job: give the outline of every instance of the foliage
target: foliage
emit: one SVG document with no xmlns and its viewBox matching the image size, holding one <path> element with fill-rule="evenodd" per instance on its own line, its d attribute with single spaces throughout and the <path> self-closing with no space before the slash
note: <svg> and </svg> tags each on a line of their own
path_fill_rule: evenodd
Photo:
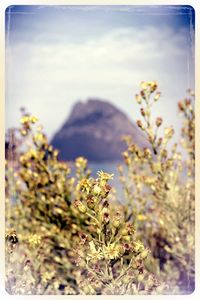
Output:
<svg viewBox="0 0 200 300">
<path fill-rule="evenodd" d="M 158 274 L 166 283 L 170 285 L 170 292 L 177 293 L 188 293 L 194 290 L 194 224 L 195 219 L 194 170 L 195 164 L 194 124 L 195 118 L 192 98 L 194 96 L 192 92 L 188 91 L 189 97 L 178 103 L 179 111 L 184 118 L 182 133 L 182 139 L 179 144 L 175 143 L 169 146 L 175 131 L 171 126 L 164 129 L 164 134 L 159 136 L 158 133 L 163 121 L 161 117 L 157 117 L 154 121 L 152 117 L 152 106 L 157 102 L 161 95 L 157 90 L 157 82 L 142 82 L 140 94 L 136 96 L 136 101 L 140 106 L 140 110 L 143 120 L 138 120 L 137 125 L 145 134 L 150 146 L 144 149 L 140 149 L 132 141 L 130 137 L 126 137 L 127 149 L 123 154 L 127 170 L 125 171 L 121 165 L 119 168 L 122 182 L 127 201 L 127 209 L 126 213 L 127 219 L 132 220 L 141 240 L 151 249 L 152 258 L 152 262 L 149 268 Z M 181 144 L 187 152 L 181 151 Z"/>
<path fill-rule="evenodd" d="M 159 116 L 153 125 L 151 114 L 151 106 L 161 96 L 158 92 L 151 98 L 158 88 L 156 82 L 142 83 L 141 93 L 135 97 L 141 108 L 142 120 L 136 122 L 146 135 L 149 143 L 149 148 L 141 149 L 131 141 L 131 137 L 126 137 L 127 149 L 123 154 L 126 167 L 120 166 L 119 172 L 126 199 L 126 203 L 121 203 L 115 196 L 110 183 L 114 175 L 99 171 L 96 178 L 92 177 L 85 158 L 80 157 L 75 160 L 75 172 L 73 176 L 69 163 L 59 161 L 57 150 L 50 145 L 37 119 L 22 110 L 21 127 L 15 131 L 15 139 L 18 143 L 14 155 L 15 160 L 7 159 L 6 164 L 6 290 L 11 294 L 155 294 L 191 292 L 194 287 L 194 128 L 194 113 L 192 101 L 188 99 L 179 103 L 179 109 L 185 120 L 182 132 L 182 141 L 187 153 L 187 159 L 183 160 L 177 144 L 172 145 L 170 153 L 168 145 L 174 133 L 172 128 L 165 129 L 163 137 L 158 137 L 158 130 L 163 122 Z M 182 174 L 185 167 L 187 174 L 185 179 Z"/>
</svg>

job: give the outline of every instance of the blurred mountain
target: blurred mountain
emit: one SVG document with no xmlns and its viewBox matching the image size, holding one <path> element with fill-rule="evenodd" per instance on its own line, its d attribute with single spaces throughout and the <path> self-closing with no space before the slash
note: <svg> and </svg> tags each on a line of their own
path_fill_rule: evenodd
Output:
<svg viewBox="0 0 200 300">
<path fill-rule="evenodd" d="M 148 146 L 141 132 L 135 124 L 131 122 L 125 114 L 117 108 L 108 102 L 97 99 L 90 99 L 86 102 L 76 102 L 68 119 L 61 128 L 54 136 L 52 140 L 53 146 L 59 150 L 59 158 L 62 160 L 73 160 L 78 156 L 84 156 L 90 161 L 97 162 L 110 161 L 118 161 L 122 160 L 121 152 L 126 149 L 126 145 L 124 141 L 121 140 L 122 136 L 128 134 L 132 136 L 135 143 L 142 147 Z"/>
</svg>

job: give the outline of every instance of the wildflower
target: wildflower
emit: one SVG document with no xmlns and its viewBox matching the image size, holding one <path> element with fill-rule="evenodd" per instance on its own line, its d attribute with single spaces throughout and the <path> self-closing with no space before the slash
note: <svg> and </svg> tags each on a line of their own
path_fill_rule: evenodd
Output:
<svg viewBox="0 0 200 300">
<path fill-rule="evenodd" d="M 90 241 L 89 244 L 89 252 L 87 257 L 89 261 L 90 259 L 95 260 L 99 260 L 103 258 L 103 253 L 102 255 L 101 250 L 99 247 L 98 251 L 95 246 L 94 241 Z"/>
<path fill-rule="evenodd" d="M 90 179 L 84 178 L 79 182 L 79 186 L 82 191 L 86 191 L 87 194 L 89 194 L 91 187 L 91 183 Z"/>
<path fill-rule="evenodd" d="M 151 81 L 153 82 L 148 82 L 148 86 L 150 87 L 150 92 L 152 93 L 157 89 L 157 85 L 156 81 Z"/>
<path fill-rule="evenodd" d="M 114 174 L 111 174 L 104 172 L 101 170 L 102 171 L 98 171 L 97 174 L 101 180 L 105 181 L 109 181 L 107 180 L 113 179 Z"/>
<path fill-rule="evenodd" d="M 128 223 L 125 225 L 126 226 L 122 228 L 121 233 L 122 236 L 125 236 L 133 234 L 135 232 L 133 228 L 132 224 Z"/>
<path fill-rule="evenodd" d="M 38 246 L 41 242 L 41 237 L 37 234 L 31 234 L 29 238 L 28 239 L 29 244 L 33 246 Z"/>
<path fill-rule="evenodd" d="M 134 248 L 135 252 L 139 252 L 139 253 L 143 251 L 144 249 L 144 248 L 143 244 L 139 241 L 135 242 L 134 243 Z"/>
<path fill-rule="evenodd" d="M 143 90 L 147 90 L 148 85 L 147 82 L 142 81 L 140 85 L 141 89 Z"/>
<path fill-rule="evenodd" d="M 34 139 L 37 143 L 37 141 L 40 142 L 44 142 L 45 140 L 45 135 L 42 133 L 36 133 L 35 137 L 34 135 Z"/>
<path fill-rule="evenodd" d="M 20 120 L 21 123 L 24 124 L 29 122 L 29 116 L 28 115 L 24 115 Z"/>
<path fill-rule="evenodd" d="M 34 124 L 35 123 L 38 121 L 38 118 L 34 117 L 36 116 L 31 116 L 30 118 L 30 122 Z"/>
<path fill-rule="evenodd" d="M 87 165 L 87 159 L 86 159 L 83 157 L 78 157 L 75 161 L 75 165 L 77 168 L 81 168 L 85 169 Z"/>
<path fill-rule="evenodd" d="M 121 253 L 121 249 L 120 245 L 116 245 L 115 243 L 110 243 L 112 244 L 108 244 L 106 247 L 104 244 L 103 249 L 103 251 L 102 251 L 105 258 L 108 259 L 114 259 L 118 257 L 119 257 L 120 253 Z"/>
<path fill-rule="evenodd" d="M 94 195 L 99 195 L 101 193 L 102 189 L 100 188 L 101 187 L 96 184 L 93 189 Z"/>
<path fill-rule="evenodd" d="M 46 283 L 49 282 L 52 278 L 53 274 L 50 272 L 46 272 L 48 271 L 44 272 L 41 274 L 42 280 L 45 284 Z"/>
</svg>

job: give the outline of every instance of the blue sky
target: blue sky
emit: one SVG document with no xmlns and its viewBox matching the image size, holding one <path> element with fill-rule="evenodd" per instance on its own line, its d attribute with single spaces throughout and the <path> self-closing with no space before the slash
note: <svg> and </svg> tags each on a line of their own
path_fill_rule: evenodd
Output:
<svg viewBox="0 0 200 300">
<path fill-rule="evenodd" d="M 139 110 L 134 100 L 134 96 L 139 90 L 139 85 L 142 80 L 146 81 L 157 80 L 163 95 L 154 112 L 155 116 L 159 114 L 164 117 L 166 124 L 174 125 L 177 130 L 181 127 L 177 115 L 176 103 L 185 96 L 186 88 L 194 88 L 194 17 L 192 8 L 187 6 L 78 6 L 11 6 L 6 9 L 6 127 L 16 126 L 20 117 L 19 108 L 23 105 L 32 113 L 38 116 L 50 138 L 58 130 L 69 114 L 72 106 L 78 100 L 85 100 L 91 97 L 96 97 L 108 100 L 123 110 L 132 119 L 137 119 L 139 115 Z"/>
</svg>

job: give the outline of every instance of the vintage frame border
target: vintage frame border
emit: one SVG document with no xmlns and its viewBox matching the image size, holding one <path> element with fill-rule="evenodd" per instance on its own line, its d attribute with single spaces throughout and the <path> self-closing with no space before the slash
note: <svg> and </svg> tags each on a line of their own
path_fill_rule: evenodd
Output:
<svg viewBox="0 0 200 300">
<path fill-rule="evenodd" d="M 1 0 L 0 7 L 0 54 L 0 63 L 1 67 L 0 78 L 0 136 L 1 140 L 0 147 L 0 210 L 1 213 L 0 218 L 0 244 L 1 256 L 2 258 L 0 262 L 0 295 L 5 299 L 11 298 L 16 300 L 20 297 L 25 297 L 27 296 L 13 295 L 9 295 L 5 290 L 4 273 L 5 275 L 5 263 L 4 265 L 5 257 L 4 255 L 5 251 L 4 243 L 5 227 L 5 215 L 4 192 L 4 188 L 5 146 L 4 148 L 5 142 L 5 88 L 5 9 L 11 5 L 191 5 L 195 11 L 195 89 L 196 99 L 195 106 L 196 116 L 200 116 L 200 73 L 199 69 L 200 61 L 200 1 L 196 0 L 180 0 L 182 1 L 174 0 L 94 0 L 17 0 Z M 196 188 L 195 191 L 195 197 L 196 201 L 195 210 L 196 223 L 195 228 L 195 264 L 196 274 L 195 279 L 196 287 L 194 292 L 189 295 L 180 295 L 168 296 L 178 299 L 188 298 L 193 299 L 200 297 L 200 216 L 200 205 L 199 201 L 200 197 L 200 173 L 200 123 L 196 117 L 195 131 L 196 151 L 195 172 L 196 170 L 195 183 Z M 115 299 L 115 297 L 120 297 L 120 295 L 104 296 L 87 296 L 77 295 L 76 298 L 81 299 L 85 299 L 88 297 L 97 298 Z M 29 299 L 37 299 L 42 297 L 42 299 L 49 299 L 49 295 L 43 296 L 28 296 Z M 145 299 L 151 297 L 153 300 L 154 295 L 148 296 L 133 296 L 139 299 Z M 133 295 L 124 295 L 123 298 L 128 299 L 132 299 Z M 50 295 L 51 299 L 56 299 L 62 297 L 60 296 Z M 65 295 L 65 299 L 74 299 L 74 296 Z M 155 295 L 155 296 L 163 299 L 167 297 L 166 295 Z"/>
</svg>

